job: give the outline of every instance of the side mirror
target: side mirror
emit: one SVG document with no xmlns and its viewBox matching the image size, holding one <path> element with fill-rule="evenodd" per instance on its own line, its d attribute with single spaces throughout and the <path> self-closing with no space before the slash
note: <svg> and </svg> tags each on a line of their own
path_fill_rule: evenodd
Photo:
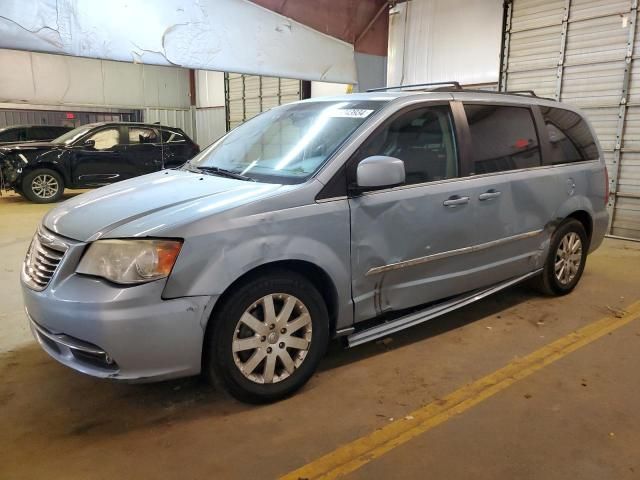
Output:
<svg viewBox="0 0 640 480">
<path fill-rule="evenodd" d="M 390 187 L 402 184 L 405 180 L 405 171 L 404 162 L 400 159 L 394 157 L 384 156 L 372 156 L 364 159 L 358 164 L 357 171 L 357 186 L 361 188 L 379 188 Z"/>
<path fill-rule="evenodd" d="M 84 143 L 83 146 L 90 148 L 94 148 L 95 146 L 95 140 L 91 139 L 87 139 Z"/>
</svg>

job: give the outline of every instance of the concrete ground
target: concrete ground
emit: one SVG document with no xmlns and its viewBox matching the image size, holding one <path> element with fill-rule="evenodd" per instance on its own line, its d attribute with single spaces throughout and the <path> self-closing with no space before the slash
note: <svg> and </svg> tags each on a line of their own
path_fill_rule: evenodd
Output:
<svg viewBox="0 0 640 480">
<path fill-rule="evenodd" d="M 609 239 L 589 258 L 583 279 L 573 294 L 560 298 L 544 298 L 521 285 L 453 313 L 393 336 L 390 340 L 346 350 L 334 343 L 318 374 L 294 397 L 273 405 L 255 407 L 235 402 L 194 379 L 147 385 L 125 385 L 92 379 L 61 366 L 39 349 L 27 330 L 18 289 L 19 266 L 38 221 L 49 207 L 29 204 L 17 197 L 0 197 L 0 304 L 0 479 L 215 478 L 276 478 L 302 466 L 343 445 L 408 416 L 423 405 L 439 403 L 445 396 L 576 330 L 605 317 L 623 316 L 625 308 L 640 299 L 640 244 Z M 637 372 L 640 359 L 640 317 L 599 339 L 586 345 L 381 456 L 369 458 L 350 478 L 513 479 L 640 479 L 640 385 Z"/>
</svg>

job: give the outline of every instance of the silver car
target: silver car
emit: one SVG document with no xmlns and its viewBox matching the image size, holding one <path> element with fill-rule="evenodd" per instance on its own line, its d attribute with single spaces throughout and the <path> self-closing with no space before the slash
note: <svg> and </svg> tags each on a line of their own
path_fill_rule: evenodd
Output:
<svg viewBox="0 0 640 480">
<path fill-rule="evenodd" d="M 608 183 L 603 155 L 593 131 L 580 112 L 566 105 L 532 96 L 466 91 L 455 87 L 433 91 L 386 91 L 307 100 L 275 108 L 237 127 L 182 167 L 124 181 L 72 198 L 46 214 L 27 253 L 22 274 L 24 299 L 31 329 L 44 350 L 61 363 L 92 376 L 131 381 L 153 381 L 202 373 L 239 399 L 264 403 L 289 395 L 305 383 L 317 367 L 331 338 L 344 336 L 351 347 L 433 318 L 529 278 L 548 294 L 561 295 L 572 291 L 581 277 L 588 254 L 600 245 L 608 225 Z"/>
</svg>

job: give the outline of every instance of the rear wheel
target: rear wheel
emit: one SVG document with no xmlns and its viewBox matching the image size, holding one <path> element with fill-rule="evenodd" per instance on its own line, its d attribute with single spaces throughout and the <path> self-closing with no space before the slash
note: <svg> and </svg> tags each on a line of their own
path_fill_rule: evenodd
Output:
<svg viewBox="0 0 640 480">
<path fill-rule="evenodd" d="M 213 324 L 207 336 L 205 348 L 204 373 L 209 380 L 222 387 L 238 399 L 253 403 L 271 402 L 288 396 L 303 386 L 313 374 L 326 350 L 329 335 L 327 309 L 322 297 L 312 284 L 296 273 L 281 271 L 255 278 L 241 286 L 227 298 L 212 320 Z"/>
<path fill-rule="evenodd" d="M 54 170 L 41 168 L 33 170 L 25 175 L 20 188 L 22 194 L 31 201 L 37 203 L 50 203 L 55 202 L 61 199 L 64 192 L 64 182 L 61 175 Z"/>
<path fill-rule="evenodd" d="M 564 295 L 571 292 L 575 287 L 580 279 L 586 263 L 588 240 L 584 227 L 578 220 L 568 219 L 561 224 L 554 233 L 552 237 L 548 256 L 542 273 L 536 280 L 535 285 L 542 292 L 549 295 Z"/>
</svg>

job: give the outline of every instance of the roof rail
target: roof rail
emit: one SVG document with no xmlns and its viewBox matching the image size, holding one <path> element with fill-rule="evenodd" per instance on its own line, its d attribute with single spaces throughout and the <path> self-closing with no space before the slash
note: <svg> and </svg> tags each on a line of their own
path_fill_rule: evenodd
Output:
<svg viewBox="0 0 640 480">
<path fill-rule="evenodd" d="M 432 92 L 442 91 L 447 92 L 457 92 L 480 93 L 503 95 L 511 95 L 528 96 L 541 99 L 553 101 L 557 101 L 556 99 L 538 96 L 533 90 L 496 91 L 476 89 L 471 88 L 467 89 L 462 87 L 458 81 L 448 81 L 444 82 L 437 82 L 416 84 L 402 85 L 387 87 L 368 89 L 367 92 L 377 92 L 393 90 L 428 90 Z"/>
<path fill-rule="evenodd" d="M 368 89 L 367 92 L 373 92 L 393 90 L 400 89 L 413 89 L 421 87 L 429 87 L 452 86 L 456 90 L 463 90 L 459 82 L 453 81 L 448 81 L 446 82 L 437 82 L 416 84 L 402 85 L 387 87 Z"/>
<path fill-rule="evenodd" d="M 512 91 L 508 91 L 502 92 L 507 94 L 522 95 L 529 95 L 533 97 L 539 98 L 537 94 L 532 90 L 516 90 Z"/>
</svg>

